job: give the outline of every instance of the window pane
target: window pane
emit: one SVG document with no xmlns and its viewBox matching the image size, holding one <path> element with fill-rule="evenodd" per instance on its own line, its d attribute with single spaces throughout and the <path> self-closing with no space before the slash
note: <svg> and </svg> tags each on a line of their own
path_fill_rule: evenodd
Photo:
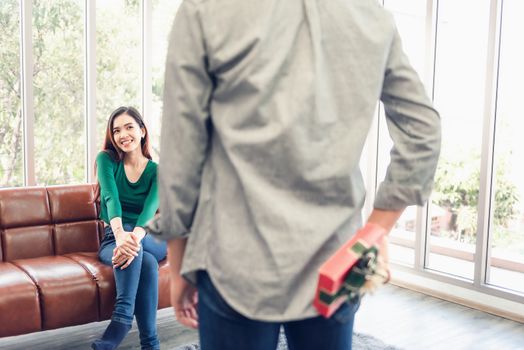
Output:
<svg viewBox="0 0 524 350">
<path fill-rule="evenodd" d="M 477 209 L 479 189 L 480 158 L 486 71 L 487 38 L 490 0 L 440 0 L 438 17 L 435 76 L 435 105 L 441 116 L 443 140 L 440 160 L 437 171 L 435 187 L 430 208 L 430 215 L 432 223 L 429 244 L 429 259 L 426 264 L 428 268 L 470 279 L 473 279 L 475 246 L 477 225 Z M 475 7 L 475 16 L 470 12 Z"/>
<path fill-rule="evenodd" d="M 152 36 L 153 36 L 152 49 L 152 115 L 150 119 L 150 125 L 148 125 L 150 131 L 153 154 L 154 158 L 158 159 L 159 151 L 159 144 L 161 121 L 164 78 L 165 63 L 167 52 L 168 39 L 176 12 L 182 0 L 159 0 L 154 2 L 153 6 L 153 21 Z"/>
<path fill-rule="evenodd" d="M 502 30 L 499 73 L 495 143 L 494 200 L 492 222 L 490 235 L 491 257 L 489 277 L 488 283 L 522 292 L 524 292 L 524 181 L 524 169 L 521 165 L 524 161 L 524 140 L 521 135 L 524 128 L 524 121 L 522 117 L 522 100 L 521 85 L 524 78 L 524 53 L 520 34 L 524 32 L 524 23 L 521 19 L 524 15 L 524 3 L 520 0 L 504 0 L 503 7 Z"/>
<path fill-rule="evenodd" d="M 85 182 L 85 141 L 83 53 L 83 21 L 84 13 L 82 0 L 63 0 L 51 1 L 40 0 L 33 2 L 33 37 L 35 136 L 35 168 L 37 184 L 44 185 Z"/>
<path fill-rule="evenodd" d="M 383 5 L 393 14 L 400 34 L 403 42 L 403 47 L 411 63 L 420 76 L 423 76 L 426 59 L 425 52 L 426 1 L 416 0 L 386 0 Z M 392 261 L 408 265 L 413 266 L 414 262 L 414 249 L 417 206 L 410 206 L 403 214 L 390 234 L 390 256 Z M 393 144 L 389 136 L 386 125 L 383 108 L 381 108 L 379 117 L 380 119 L 379 142 L 378 177 L 380 181 L 384 178 L 390 159 L 390 151 Z"/>
<path fill-rule="evenodd" d="M 20 60 L 19 53 L 20 24 L 18 0 L 5 0 L 0 2 L 0 107 L 0 160 L 0 187 L 15 186 L 23 186 L 23 128 L 21 110 Z"/>
<path fill-rule="evenodd" d="M 141 39 L 140 0 L 112 0 L 110 1 L 96 1 L 96 32 L 97 88 L 96 92 L 98 143 L 100 150 L 104 140 L 107 121 L 110 113 L 118 107 L 123 105 L 132 106 L 142 112 L 141 99 Z"/>
<path fill-rule="evenodd" d="M 426 0 L 384 0 L 384 7 L 393 14 L 397 27 L 402 39 L 403 47 L 411 63 L 422 78 L 426 65 L 426 53 L 425 49 L 426 45 L 425 35 L 426 27 Z"/>
</svg>

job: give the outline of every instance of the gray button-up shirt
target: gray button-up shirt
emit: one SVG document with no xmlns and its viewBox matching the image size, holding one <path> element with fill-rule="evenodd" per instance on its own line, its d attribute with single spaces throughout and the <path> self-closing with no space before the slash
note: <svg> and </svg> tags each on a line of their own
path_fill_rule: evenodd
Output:
<svg viewBox="0 0 524 350">
<path fill-rule="evenodd" d="M 181 271 L 192 280 L 196 270 L 206 269 L 218 291 L 233 308 L 250 318 L 275 321 L 293 320 L 318 315 L 312 306 L 319 266 L 361 226 L 361 210 L 366 196 L 358 161 L 379 99 L 384 103 L 389 131 L 394 143 L 387 175 L 376 196 L 375 208 L 399 209 L 412 204 L 423 204 L 430 192 L 440 147 L 440 121 L 417 75 L 404 55 L 393 18 L 373 0 L 185 0 L 179 9 L 170 39 L 166 67 L 159 175 L 161 217 L 152 225 L 161 239 L 189 237 Z"/>
</svg>

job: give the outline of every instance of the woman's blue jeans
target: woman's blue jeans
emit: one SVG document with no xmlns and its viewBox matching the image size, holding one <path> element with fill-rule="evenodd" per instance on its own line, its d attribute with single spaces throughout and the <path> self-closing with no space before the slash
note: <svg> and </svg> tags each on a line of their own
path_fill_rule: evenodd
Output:
<svg viewBox="0 0 524 350">
<path fill-rule="evenodd" d="M 249 319 L 232 309 L 220 295 L 213 285 L 206 271 L 199 271 L 197 284 L 198 292 L 198 306 L 200 341 L 202 350 L 276 350 L 280 329 L 283 325 L 289 350 L 351 350 L 354 316 L 361 302 L 351 303 L 345 303 L 329 320 L 321 316 L 301 320 L 284 322 L 266 322 Z"/>
<path fill-rule="evenodd" d="M 156 327 L 156 318 L 158 303 L 158 262 L 165 258 L 167 250 L 166 243 L 157 241 L 147 234 L 141 242 L 142 247 L 132 263 L 125 269 L 115 268 L 114 273 L 116 285 L 116 301 L 111 320 L 131 325 L 135 315 L 136 317 L 142 349 L 159 349 L 159 342 Z M 107 226 L 105 230 L 105 235 L 99 250 L 99 259 L 106 265 L 112 266 L 113 249 L 117 246 L 111 227 Z M 132 231 L 134 227 L 124 223 L 124 231 Z"/>
</svg>

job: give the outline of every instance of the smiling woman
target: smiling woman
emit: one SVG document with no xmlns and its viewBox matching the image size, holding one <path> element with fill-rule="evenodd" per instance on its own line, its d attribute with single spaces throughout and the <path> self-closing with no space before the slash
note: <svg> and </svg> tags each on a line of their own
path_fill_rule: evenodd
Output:
<svg viewBox="0 0 524 350">
<path fill-rule="evenodd" d="M 92 349 L 116 349 L 130 329 L 136 315 L 142 348 L 159 349 L 159 342 L 156 329 L 156 312 L 158 301 L 158 262 L 166 257 L 166 244 L 157 242 L 145 232 L 144 226 L 153 216 L 158 208 L 157 173 L 157 164 L 152 161 L 149 148 L 149 135 L 140 113 L 132 107 L 119 107 L 111 115 L 108 121 L 103 149 L 96 158 L 96 166 L 99 189 L 98 194 L 100 201 L 100 218 L 105 224 L 105 236 L 100 246 L 98 257 L 104 264 L 113 266 L 117 295 L 111 321 L 102 337 L 92 344 Z"/>
</svg>

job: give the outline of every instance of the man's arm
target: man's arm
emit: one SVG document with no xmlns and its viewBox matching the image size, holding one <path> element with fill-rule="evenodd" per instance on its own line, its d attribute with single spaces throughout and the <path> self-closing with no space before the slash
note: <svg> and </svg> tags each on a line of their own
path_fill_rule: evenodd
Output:
<svg viewBox="0 0 524 350">
<path fill-rule="evenodd" d="M 171 288 L 171 301 L 178 321 L 186 326 L 193 328 L 198 326 L 196 310 L 196 290 L 180 274 L 187 238 L 190 232 L 200 193 L 201 177 L 209 146 L 210 114 L 209 108 L 213 87 L 213 83 L 208 71 L 204 37 L 197 5 L 192 1 L 184 1 L 179 8 L 170 37 L 166 64 L 164 90 L 164 103 L 161 138 L 159 169 L 159 195 L 160 205 L 159 230 L 151 233 L 162 239 L 168 240 L 168 259 L 170 266 Z"/>
<path fill-rule="evenodd" d="M 423 205 L 428 198 L 431 191 L 440 150 L 441 138 L 441 131 L 440 118 L 427 95 L 422 83 L 403 52 L 400 37 L 395 29 L 392 40 L 384 78 L 381 99 L 384 105 L 388 129 L 394 145 L 391 151 L 391 161 L 388 167 L 385 179 L 378 189 L 373 208 L 385 211 L 401 211 L 409 205 Z"/>
<path fill-rule="evenodd" d="M 385 179 L 378 189 L 374 204 L 374 209 L 367 222 L 378 224 L 390 232 L 406 207 L 410 205 L 423 205 L 430 195 L 439 155 L 441 142 L 441 131 L 440 118 L 427 95 L 419 77 L 412 67 L 403 51 L 400 36 L 395 28 L 390 49 L 384 79 L 381 100 L 384 106 L 389 133 L 394 143 L 391 153 L 391 161 L 388 167 Z M 382 258 L 385 264 L 384 268 L 389 271 L 388 241 L 386 236 L 382 241 L 380 249 Z"/>
<path fill-rule="evenodd" d="M 209 107 L 213 86 L 212 80 L 208 73 L 204 39 L 197 5 L 192 1 L 184 1 L 178 10 L 170 37 L 165 72 L 164 99 L 159 168 L 160 232 L 159 238 L 166 240 L 187 236 L 190 231 L 200 192 L 202 170 L 208 152 L 210 116 Z"/>
</svg>

